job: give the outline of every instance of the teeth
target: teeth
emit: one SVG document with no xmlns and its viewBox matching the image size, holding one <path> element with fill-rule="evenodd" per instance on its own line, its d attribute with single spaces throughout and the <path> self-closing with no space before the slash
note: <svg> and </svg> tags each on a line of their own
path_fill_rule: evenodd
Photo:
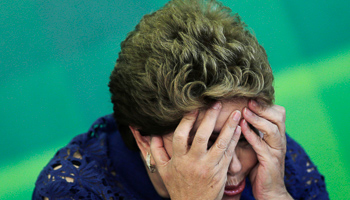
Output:
<svg viewBox="0 0 350 200">
<path fill-rule="evenodd" d="M 227 186 L 238 186 L 241 181 L 239 181 L 235 178 L 230 180 L 229 180 L 226 185 Z"/>
<path fill-rule="evenodd" d="M 239 181 L 238 182 L 236 178 L 235 178 L 231 180 L 230 180 L 226 183 L 225 187 L 238 187 L 243 180 Z"/>
</svg>

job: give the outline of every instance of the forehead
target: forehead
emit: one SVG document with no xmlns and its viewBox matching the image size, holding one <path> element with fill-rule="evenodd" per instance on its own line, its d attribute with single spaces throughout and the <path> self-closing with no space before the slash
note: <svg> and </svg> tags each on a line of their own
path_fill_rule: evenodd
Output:
<svg viewBox="0 0 350 200">
<path fill-rule="evenodd" d="M 231 113 L 237 110 L 238 110 L 242 113 L 243 108 L 248 106 L 248 100 L 246 99 L 238 99 L 240 100 L 224 101 L 222 103 L 222 108 L 218 117 L 216 123 L 214 130 L 214 132 L 220 132 L 224 124 Z M 206 110 L 204 110 L 199 112 L 199 115 L 196 121 L 192 130 L 192 132 L 196 132 L 204 117 Z"/>
</svg>

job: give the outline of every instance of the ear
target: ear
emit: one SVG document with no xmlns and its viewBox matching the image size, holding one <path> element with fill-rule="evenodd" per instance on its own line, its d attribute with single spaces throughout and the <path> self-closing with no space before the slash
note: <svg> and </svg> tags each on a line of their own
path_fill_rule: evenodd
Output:
<svg viewBox="0 0 350 200">
<path fill-rule="evenodd" d="M 133 127 L 134 126 L 129 126 L 130 129 L 133 135 L 140 150 L 142 154 L 144 159 L 146 159 L 147 152 L 150 153 L 150 148 L 151 136 L 142 136 L 137 128 Z"/>
</svg>

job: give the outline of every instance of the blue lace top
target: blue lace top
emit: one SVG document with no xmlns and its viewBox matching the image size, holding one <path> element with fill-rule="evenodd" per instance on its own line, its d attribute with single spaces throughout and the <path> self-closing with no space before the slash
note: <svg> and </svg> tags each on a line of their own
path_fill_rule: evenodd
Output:
<svg viewBox="0 0 350 200">
<path fill-rule="evenodd" d="M 76 136 L 67 146 L 59 150 L 40 174 L 36 182 L 36 186 L 31 199 L 39 200 L 46 199 L 53 200 L 64 199 L 75 200 L 82 199 L 125 200 L 144 199 L 159 200 L 163 199 L 156 192 L 148 176 L 139 152 L 132 151 L 127 148 L 123 142 L 119 133 L 117 125 L 112 115 L 108 115 L 100 118 L 94 123 L 87 133 Z M 288 191 L 294 199 L 329 199 L 325 186 L 324 177 L 320 174 L 303 149 L 293 140 L 287 135 L 287 150 L 285 164 L 285 183 Z M 243 191 L 241 199 L 250 200 L 254 199 L 248 178 L 245 190 Z"/>
</svg>

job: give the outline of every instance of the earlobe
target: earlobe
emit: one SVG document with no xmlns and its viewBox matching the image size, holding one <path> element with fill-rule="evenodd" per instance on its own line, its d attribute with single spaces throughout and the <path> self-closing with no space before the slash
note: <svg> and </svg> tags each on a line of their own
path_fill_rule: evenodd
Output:
<svg viewBox="0 0 350 200">
<path fill-rule="evenodd" d="M 150 152 L 150 148 L 151 136 L 143 136 L 141 135 L 139 130 L 136 128 L 132 126 L 129 126 L 130 129 L 133 135 L 140 150 L 144 158 L 146 158 L 147 154 L 148 153 Z"/>
<path fill-rule="evenodd" d="M 156 170 L 156 168 L 154 164 L 154 160 L 152 160 L 151 155 L 151 151 L 150 147 L 151 143 L 151 136 L 143 136 L 141 135 L 139 130 L 136 128 L 132 126 L 129 126 L 130 129 L 134 137 L 139 148 L 145 163 L 151 173 L 154 173 Z"/>
</svg>

